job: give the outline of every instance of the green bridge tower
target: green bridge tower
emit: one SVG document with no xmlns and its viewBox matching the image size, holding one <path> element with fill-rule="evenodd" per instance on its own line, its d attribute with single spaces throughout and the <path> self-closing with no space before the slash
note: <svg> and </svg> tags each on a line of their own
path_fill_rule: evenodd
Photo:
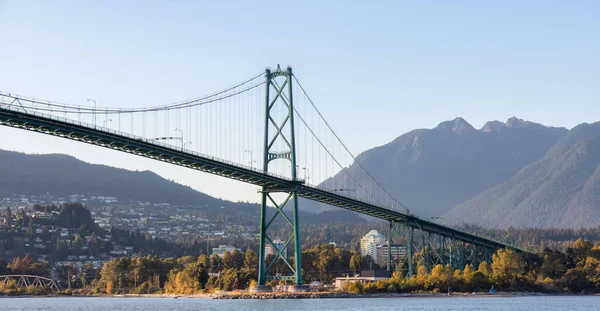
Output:
<svg viewBox="0 0 600 311">
<path fill-rule="evenodd" d="M 294 114 L 292 90 L 293 75 L 291 66 L 282 71 L 278 64 L 277 70 L 273 71 L 266 69 L 265 106 L 265 121 L 263 169 L 265 173 L 269 173 L 269 164 L 273 161 L 282 159 L 290 161 L 290 166 L 292 182 L 290 187 L 285 189 L 277 188 L 262 187 L 262 200 L 261 204 L 259 254 L 258 286 L 264 286 L 268 280 L 278 280 L 293 281 L 295 285 L 302 285 L 301 252 L 299 232 L 298 203 L 297 185 L 301 182 L 297 178 L 297 172 L 294 124 Z M 282 217 L 292 228 L 292 235 L 286 240 L 284 245 L 279 247 L 274 243 L 272 238 L 268 235 L 267 230 L 278 216 Z M 268 275 L 268 271 L 281 258 L 291 271 L 293 275 Z M 284 255 L 292 242 L 294 246 L 294 264 L 292 265 Z M 270 262 L 266 262 L 266 253 L 265 249 L 268 244 L 274 252 L 275 258 Z M 270 202 L 276 209 L 275 213 L 267 220 L 267 206 Z M 283 118 L 275 115 L 274 110 L 277 107 L 288 113 Z M 274 198 L 273 193 L 285 193 L 285 199 L 279 201 Z M 291 205 L 292 217 L 283 210 L 286 205 Z"/>
</svg>

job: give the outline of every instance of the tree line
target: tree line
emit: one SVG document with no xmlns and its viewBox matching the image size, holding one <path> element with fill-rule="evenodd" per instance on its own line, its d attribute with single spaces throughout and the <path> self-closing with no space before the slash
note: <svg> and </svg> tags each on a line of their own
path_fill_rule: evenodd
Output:
<svg viewBox="0 0 600 311">
<path fill-rule="evenodd" d="M 493 255 L 490 263 L 483 262 L 477 266 L 468 265 L 463 269 L 453 269 L 449 266 L 436 265 L 429 271 L 422 263 L 418 263 L 415 276 L 407 277 L 405 271 L 395 271 L 390 279 L 375 282 L 359 283 L 348 283 L 343 290 L 358 293 L 397 292 L 459 292 L 488 291 L 493 288 L 499 291 L 525 291 L 555 293 L 565 292 L 578 293 L 595 293 L 600 291 L 600 246 L 580 239 L 568 246 L 564 252 L 547 248 L 536 254 L 518 253 L 510 249 L 500 249 Z M 98 270 L 89 265 L 78 268 L 70 264 L 60 267 L 56 272 L 64 286 L 81 294 L 119 294 L 123 293 L 142 294 L 160 293 L 173 294 L 190 294 L 209 293 L 218 290 L 243 290 L 256 285 L 258 255 L 252 250 L 242 252 L 235 250 L 220 257 L 214 254 L 210 256 L 205 255 L 162 258 L 150 255 L 141 257 L 125 257 L 108 261 Z M 302 252 L 302 274 L 306 283 L 318 281 L 324 284 L 331 284 L 335 278 L 371 268 L 378 268 L 371 259 L 354 252 L 328 244 L 313 247 Z M 51 272 L 48 263 L 38 263 L 33 261 L 29 255 L 6 263 L 0 260 L 0 274 L 29 274 L 49 276 Z M 14 284 L 0 284 L 0 293 L 7 295 L 20 293 Z M 270 271 L 270 275 L 287 272 L 285 263 L 279 258 Z M 268 285 L 276 285 L 284 281 L 270 281 Z M 268 255 L 267 262 L 275 260 L 274 255 Z"/>
</svg>

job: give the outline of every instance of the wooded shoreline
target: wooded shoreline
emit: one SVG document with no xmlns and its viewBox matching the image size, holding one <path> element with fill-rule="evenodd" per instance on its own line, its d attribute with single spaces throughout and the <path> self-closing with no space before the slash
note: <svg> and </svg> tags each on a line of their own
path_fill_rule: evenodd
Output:
<svg viewBox="0 0 600 311">
<path fill-rule="evenodd" d="M 13 298 L 105 298 L 109 299 L 120 298 L 149 298 L 172 299 L 330 299 L 353 298 L 478 298 L 501 297 L 522 297 L 543 296 L 548 297 L 581 296 L 600 296 L 600 294 L 590 293 L 552 293 L 530 292 L 499 292 L 495 293 L 483 292 L 477 292 L 465 293 L 459 292 L 449 293 L 436 293 L 432 292 L 424 293 L 383 293 L 359 294 L 344 292 L 313 292 L 297 293 L 281 292 L 259 293 L 253 293 L 245 291 L 237 291 L 215 294 L 193 294 L 189 295 L 171 294 L 123 294 L 109 295 L 105 294 L 97 295 L 31 295 L 9 296 L 0 296 L 0 299 Z"/>
</svg>

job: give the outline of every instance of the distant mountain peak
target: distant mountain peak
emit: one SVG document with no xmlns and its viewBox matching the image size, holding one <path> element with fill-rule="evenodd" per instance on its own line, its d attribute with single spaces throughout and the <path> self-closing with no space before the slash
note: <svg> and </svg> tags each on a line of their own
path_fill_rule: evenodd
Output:
<svg viewBox="0 0 600 311">
<path fill-rule="evenodd" d="M 505 124 L 507 127 L 514 128 L 522 128 L 526 126 L 533 125 L 539 125 L 539 124 L 528 121 L 523 120 L 513 116 L 513 117 L 508 119 Z"/>
<path fill-rule="evenodd" d="M 460 134 L 469 131 L 475 131 L 475 130 L 472 125 L 467 122 L 467 121 L 460 117 L 458 117 L 453 120 L 447 121 L 445 121 L 439 124 L 436 128 L 438 129 L 451 130 L 452 132 Z"/>
<path fill-rule="evenodd" d="M 506 127 L 506 124 L 499 121 L 488 121 L 481 129 L 480 131 L 485 132 L 496 132 Z"/>
</svg>

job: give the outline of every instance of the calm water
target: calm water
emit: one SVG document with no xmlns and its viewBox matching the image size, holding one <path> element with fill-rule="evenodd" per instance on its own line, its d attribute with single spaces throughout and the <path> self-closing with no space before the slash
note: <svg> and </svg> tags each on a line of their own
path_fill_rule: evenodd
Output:
<svg viewBox="0 0 600 311">
<path fill-rule="evenodd" d="M 323 310 L 375 310 L 379 311 L 388 310 L 523 310 L 531 311 L 536 310 L 568 311 L 577 310 L 600 310 L 600 297 L 591 296 L 577 297 L 471 297 L 423 298 L 363 298 L 341 299 L 287 300 L 233 300 L 146 298 L 0 298 L 0 310 L 58 310 L 65 311 L 84 310 L 88 311 L 103 310 L 119 311 L 132 310 L 142 310 L 146 311 L 161 310 L 169 311 L 174 310 L 180 311 L 193 310 L 258 310 L 265 311 L 286 309 L 291 310 L 308 310 L 312 311 Z"/>
</svg>

